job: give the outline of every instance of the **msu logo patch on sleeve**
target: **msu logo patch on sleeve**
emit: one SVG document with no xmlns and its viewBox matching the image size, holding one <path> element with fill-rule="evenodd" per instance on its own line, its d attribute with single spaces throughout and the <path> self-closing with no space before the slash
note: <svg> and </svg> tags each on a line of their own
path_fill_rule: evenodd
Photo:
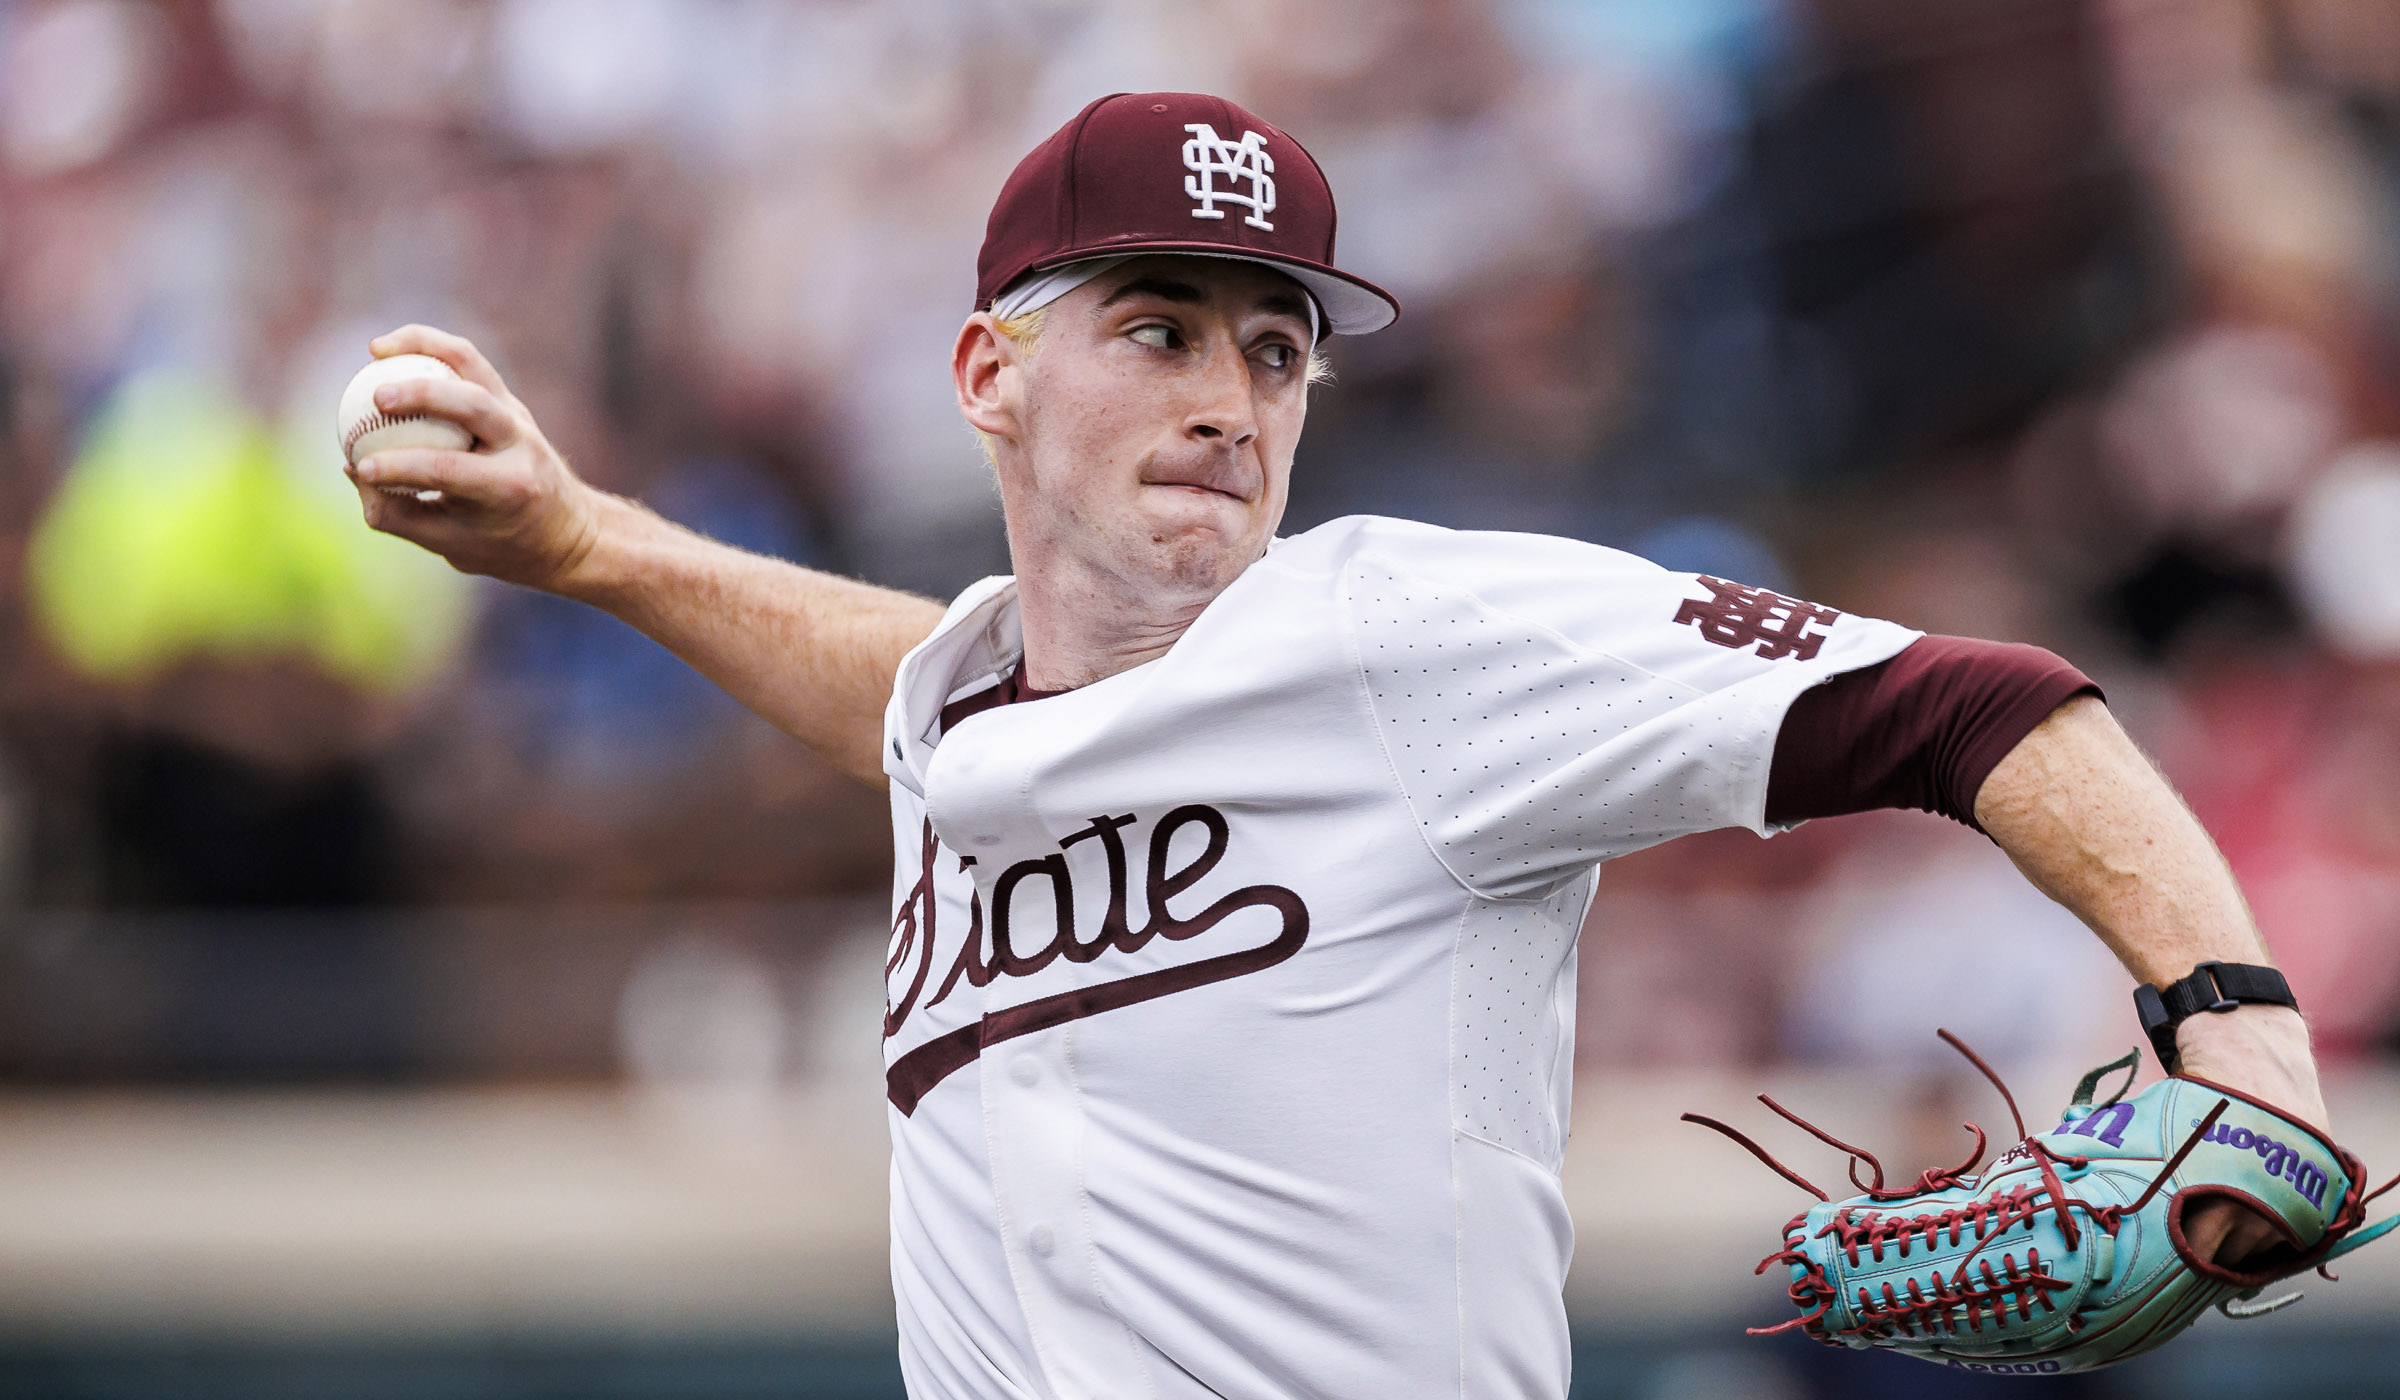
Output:
<svg viewBox="0 0 2400 1400">
<path fill-rule="evenodd" d="M 1713 595 L 1707 600 L 1685 599 L 1673 618 L 1675 624 L 1693 624 L 1707 641 L 1731 649 L 1755 648 L 1754 655 L 1767 660 L 1816 658 L 1826 634 L 1809 630 L 1813 626 L 1830 627 L 1841 615 L 1839 611 L 1762 588 L 1751 587 L 1706 575 L 1697 575 L 1695 580 Z"/>
</svg>

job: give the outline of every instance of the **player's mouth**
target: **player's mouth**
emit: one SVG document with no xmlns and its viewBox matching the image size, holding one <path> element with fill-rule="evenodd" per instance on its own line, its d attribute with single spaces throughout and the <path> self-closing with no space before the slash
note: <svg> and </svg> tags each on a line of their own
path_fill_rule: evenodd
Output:
<svg viewBox="0 0 2400 1400">
<path fill-rule="evenodd" d="M 1237 460 L 1203 461 L 1178 464 L 1153 460 L 1140 480 L 1142 485 L 1166 488 L 1177 492 L 1225 499 L 1247 507 L 1255 495 L 1256 475 Z"/>
<path fill-rule="evenodd" d="M 1158 481 L 1143 484 L 1205 497 L 1221 498 L 1240 504 L 1247 504 L 1247 498 L 1229 490 L 1198 483 Z"/>
</svg>

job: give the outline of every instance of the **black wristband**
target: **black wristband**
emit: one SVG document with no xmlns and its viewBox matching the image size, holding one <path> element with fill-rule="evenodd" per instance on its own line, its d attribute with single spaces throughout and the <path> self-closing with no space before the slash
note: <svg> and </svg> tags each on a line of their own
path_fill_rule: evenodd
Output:
<svg viewBox="0 0 2400 1400">
<path fill-rule="evenodd" d="M 2227 1012 L 2244 1003 L 2270 1004 L 2298 1008 L 2284 976 L 2274 968 L 2205 960 L 2191 974 L 2160 989 L 2145 983 L 2134 988 L 2134 998 L 2140 1022 L 2164 1070 L 2172 1074 L 2178 1070 L 2179 1056 L 2175 1031 L 2180 1022 L 2202 1012 Z"/>
</svg>

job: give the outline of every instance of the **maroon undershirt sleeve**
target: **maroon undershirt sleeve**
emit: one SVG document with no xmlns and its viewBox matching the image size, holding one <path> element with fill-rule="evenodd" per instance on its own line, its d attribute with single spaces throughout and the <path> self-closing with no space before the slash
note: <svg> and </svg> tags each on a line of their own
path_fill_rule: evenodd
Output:
<svg viewBox="0 0 2400 1400">
<path fill-rule="evenodd" d="M 1914 808 L 1944 815 L 1974 828 L 1973 805 L 1984 780 L 2013 747 L 2068 698 L 2100 690 L 2081 672 L 2044 648 L 1929 634 L 1883 663 L 1839 675 L 1801 695 L 1787 711 L 1774 748 L 1764 813 L 1770 825 L 1885 808 Z"/>
</svg>

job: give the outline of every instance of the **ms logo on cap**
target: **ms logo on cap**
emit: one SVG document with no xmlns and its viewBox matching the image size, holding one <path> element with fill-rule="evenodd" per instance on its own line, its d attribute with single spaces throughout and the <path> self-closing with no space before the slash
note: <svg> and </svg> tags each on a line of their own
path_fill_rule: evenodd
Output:
<svg viewBox="0 0 2400 1400">
<path fill-rule="evenodd" d="M 1224 219 L 1226 213 L 1215 206 L 1219 200 L 1249 208 L 1243 223 L 1270 232 L 1274 226 L 1263 217 L 1276 208 L 1276 189 L 1271 173 L 1276 166 L 1263 147 L 1264 138 L 1255 131 L 1245 130 L 1238 144 L 1220 138 L 1210 123 L 1191 123 L 1183 128 L 1191 137 L 1182 144 L 1182 162 L 1192 173 L 1184 178 L 1185 193 L 1197 203 L 1190 216 L 1203 219 Z M 1230 185 L 1247 180 L 1251 192 L 1216 188 L 1217 176 L 1224 175 Z"/>
<path fill-rule="evenodd" d="M 1328 333 L 1357 334 L 1385 327 L 1398 315 L 1397 300 L 1374 284 L 1334 266 L 1336 209 L 1322 170 L 1294 136 L 1235 104 L 1205 93 L 1114 94 L 1094 101 L 1027 155 L 1008 178 L 994 204 L 977 262 L 976 308 L 988 310 L 1029 277 L 1089 259 L 1191 254 L 1261 263 L 1296 281 L 1315 302 Z M 1178 182 L 1171 152 L 1179 152 L 1183 178 Z"/>
</svg>

